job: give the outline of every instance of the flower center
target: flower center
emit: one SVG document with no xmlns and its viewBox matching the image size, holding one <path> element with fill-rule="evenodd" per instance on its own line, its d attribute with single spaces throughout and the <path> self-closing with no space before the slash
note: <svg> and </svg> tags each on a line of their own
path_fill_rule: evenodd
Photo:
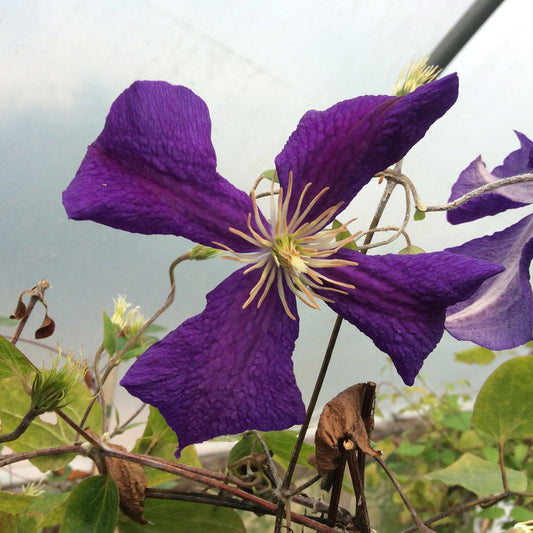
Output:
<svg viewBox="0 0 533 533">
<path fill-rule="evenodd" d="M 329 208 L 312 221 L 304 221 L 312 208 L 329 188 L 324 188 L 303 208 L 304 200 L 311 183 L 307 184 L 301 194 L 294 212 L 288 221 L 289 202 L 292 190 L 293 177 L 291 171 L 286 194 L 280 187 L 276 203 L 273 179 L 270 194 L 270 222 L 265 225 L 258 209 L 255 190 L 251 193 L 256 231 L 251 224 L 252 212 L 248 216 L 248 234 L 230 227 L 229 230 L 257 247 L 257 252 L 239 253 L 220 243 L 213 243 L 233 254 L 223 257 L 252 265 L 243 272 L 246 274 L 253 270 L 262 269 L 262 273 L 258 282 L 252 289 L 248 298 L 241 307 L 245 308 L 257 298 L 257 307 L 260 307 L 271 287 L 275 284 L 285 311 L 290 318 L 296 319 L 289 309 L 285 295 L 286 287 L 308 306 L 319 309 L 316 299 L 328 302 L 332 300 L 316 292 L 316 289 L 347 294 L 344 289 L 355 287 L 330 278 L 323 273 L 322 269 L 334 267 L 357 266 L 357 262 L 330 257 L 349 242 L 353 242 L 359 233 L 337 241 L 337 236 L 347 231 L 347 227 L 353 220 L 335 229 L 323 229 L 332 221 L 342 202 Z"/>
</svg>

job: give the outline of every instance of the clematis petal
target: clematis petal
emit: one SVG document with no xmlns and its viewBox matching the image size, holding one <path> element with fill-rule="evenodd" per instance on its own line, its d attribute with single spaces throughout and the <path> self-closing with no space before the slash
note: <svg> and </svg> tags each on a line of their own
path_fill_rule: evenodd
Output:
<svg viewBox="0 0 533 533">
<path fill-rule="evenodd" d="M 259 309 L 254 306 L 242 309 L 242 305 L 257 282 L 259 274 L 253 271 L 245 275 L 239 269 L 207 295 L 207 306 L 202 313 L 188 320 L 162 340 L 150 347 L 131 367 L 121 382 L 131 394 L 158 408 L 180 440 L 177 455 L 185 446 L 225 434 L 233 434 L 252 429 L 263 430 L 280 430 L 302 422 L 305 416 L 305 408 L 294 376 L 291 356 L 298 333 L 298 320 L 292 320 L 286 314 L 276 291 L 270 291 Z M 295 297 L 287 289 L 286 297 L 289 308 L 296 317 Z"/>
<path fill-rule="evenodd" d="M 466 300 L 451 307 L 447 310 L 446 328 L 450 334 L 461 340 L 469 340 L 487 348 L 497 350 L 514 348 L 532 340 L 533 322 L 533 299 L 530 281 L 529 269 L 533 254 L 533 215 L 529 215 L 514 225 L 500 232 L 470 241 L 447 251 L 475 258 L 481 258 L 500 263 L 505 266 L 506 271 L 484 282 L 478 290 Z"/>
<path fill-rule="evenodd" d="M 239 237 L 228 231 L 229 226 L 246 232 L 247 214 L 253 211 L 251 199 L 243 192 L 237 189 L 216 172 L 216 157 L 210 138 L 211 124 L 207 105 L 189 89 L 162 82 L 146 82 L 136 82 L 119 96 L 112 106 L 103 131 L 88 151 L 74 179 L 63 194 L 63 202 L 69 217 L 78 220 L 91 220 L 116 228 L 141 234 L 174 234 L 209 246 L 214 241 L 221 242 L 240 252 L 251 250 L 250 246 Z"/>
<path fill-rule="evenodd" d="M 533 142 L 520 132 L 515 132 L 521 144 L 521 148 L 513 152 L 506 157 L 502 165 L 497 167 L 490 174 L 480 156 L 473 161 L 460 175 L 453 187 L 449 201 L 453 201 L 474 189 L 490 183 L 496 182 L 500 179 L 517 175 L 533 172 Z M 533 203 L 533 183 L 528 182 L 504 187 L 494 191 L 474 198 L 456 209 L 447 212 L 447 220 L 453 224 L 459 224 L 502 212 L 508 209 L 520 207 Z"/>
<path fill-rule="evenodd" d="M 406 384 L 412 384 L 426 357 L 435 347 L 443 334 L 446 308 L 450 305 L 469 297 L 486 279 L 502 271 L 504 267 L 488 262 L 443 252 L 409 255 L 394 255 L 368 256 L 345 249 L 338 252 L 338 257 L 358 262 L 358 266 L 330 269 L 327 273 L 332 279 L 353 285 L 356 289 L 346 289 L 349 294 L 345 295 L 324 291 L 323 294 L 335 300 L 330 307 L 371 338 L 378 348 L 390 356 L 398 372 Z"/>
<path fill-rule="evenodd" d="M 412 93 L 401 97 L 387 96 L 365 96 L 341 102 L 325 111 L 309 111 L 304 115 L 282 151 L 275 160 L 280 184 L 287 188 L 289 172 L 293 173 L 294 182 L 289 213 L 293 212 L 302 191 L 308 182 L 312 184 L 308 193 L 310 200 L 325 187 L 331 187 L 309 213 L 307 220 L 311 220 L 328 208 L 340 202 L 349 203 L 359 191 L 375 174 L 400 160 L 424 135 L 430 126 L 450 108 L 456 100 L 458 91 L 458 78 L 454 74 L 420 87 Z"/>
</svg>

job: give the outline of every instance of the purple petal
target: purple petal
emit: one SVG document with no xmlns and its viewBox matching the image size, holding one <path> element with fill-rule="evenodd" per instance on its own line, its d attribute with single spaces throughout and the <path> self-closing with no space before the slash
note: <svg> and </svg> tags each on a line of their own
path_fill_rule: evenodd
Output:
<svg viewBox="0 0 533 533">
<path fill-rule="evenodd" d="M 447 313 L 446 328 L 453 336 L 461 340 L 469 340 L 487 348 L 497 350 L 514 348 L 532 340 L 533 322 L 533 298 L 529 277 L 529 269 L 533 254 L 533 215 L 529 215 L 516 224 L 500 232 L 470 241 L 449 251 L 470 257 L 487 259 L 505 265 L 506 271 L 488 280 L 468 299 L 449 308 Z"/>
<path fill-rule="evenodd" d="M 453 186 L 449 201 L 453 201 L 474 189 L 490 183 L 496 182 L 500 179 L 533 172 L 533 143 L 523 134 L 516 132 L 522 147 L 508 155 L 505 159 L 503 165 L 496 167 L 490 174 L 480 156 L 473 161 L 460 175 L 457 181 Z M 492 192 L 473 198 L 458 208 L 447 212 L 447 218 L 450 223 L 455 224 L 464 223 L 501 212 L 533 203 L 533 183 L 527 182 L 510 186 L 503 187 Z"/>
<path fill-rule="evenodd" d="M 369 256 L 343 249 L 338 253 L 340 257 L 358 262 L 358 266 L 354 266 L 325 270 L 325 274 L 336 280 L 354 285 L 356 289 L 347 289 L 348 295 L 323 291 L 322 294 L 336 300 L 329 306 L 371 338 L 379 349 L 388 354 L 392 359 L 398 372 L 406 384 L 411 385 L 428 354 L 435 348 L 443 333 L 446 307 L 470 296 L 484 280 L 502 271 L 502 267 L 486 261 L 474 260 L 463 256 L 442 252 L 413 255 L 395 255 Z"/>
<path fill-rule="evenodd" d="M 221 435 L 239 433 L 249 429 L 266 430 L 281 430 L 302 422 L 305 416 L 305 408 L 294 376 L 291 356 L 298 333 L 298 320 L 292 320 L 286 315 L 276 290 L 271 290 L 258 310 L 253 304 L 243 310 L 242 306 L 259 277 L 257 270 L 243 276 L 243 270 L 238 270 L 207 295 L 207 307 L 202 313 L 188 320 L 162 340 L 151 347 L 135 362 L 121 382 L 131 394 L 157 407 L 178 436 L 179 442 L 178 454 L 185 446 Z M 295 296 L 287 289 L 286 296 L 290 310 L 296 316 Z"/>
<path fill-rule="evenodd" d="M 412 146 L 422 138 L 430 126 L 450 108 L 457 98 L 458 78 L 453 74 L 421 87 L 412 93 L 402 97 L 384 96 L 365 96 L 341 102 L 322 112 L 310 111 L 305 114 L 276 160 L 276 166 L 281 186 L 287 187 L 289 172 L 293 172 L 294 183 L 290 212 L 294 211 L 298 199 L 306 183 L 312 183 L 307 198 L 311 199 L 325 187 L 332 187 L 321 199 L 308 216 L 308 221 L 340 201 L 346 206 L 360 190 L 374 175 L 403 158 Z"/>
<path fill-rule="evenodd" d="M 143 234 L 175 234 L 206 245 L 219 241 L 239 251 L 247 251 L 251 249 L 244 240 L 228 231 L 229 227 L 246 230 L 247 215 L 253 210 L 249 196 L 234 187 L 216 172 L 216 156 L 210 139 L 211 125 L 208 109 L 204 102 L 189 89 L 162 82 L 136 82 L 121 94 L 112 106 L 103 131 L 88 151 L 73 181 L 63 193 L 63 202 L 70 218 L 78 220 L 91 220 L 116 228 Z"/>
</svg>

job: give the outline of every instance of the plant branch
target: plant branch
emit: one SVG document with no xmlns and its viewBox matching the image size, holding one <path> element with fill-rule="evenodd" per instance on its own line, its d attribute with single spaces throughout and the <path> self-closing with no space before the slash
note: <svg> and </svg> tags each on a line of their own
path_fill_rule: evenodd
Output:
<svg viewBox="0 0 533 533">
<path fill-rule="evenodd" d="M 5 442 L 9 442 L 15 440 L 21 436 L 27 429 L 33 420 L 38 416 L 39 412 L 31 408 L 22 419 L 18 425 L 11 433 L 5 434 L 0 434 L 0 443 Z"/>
<path fill-rule="evenodd" d="M 378 456 L 374 457 L 374 458 L 380 465 L 384 470 L 387 475 L 396 489 L 409 512 L 411 518 L 416 525 L 413 531 L 419 530 L 425 533 L 436 533 L 435 531 L 426 526 L 418 516 L 415 510 L 400 484 L 396 478 L 393 473 L 382 459 Z"/>
</svg>

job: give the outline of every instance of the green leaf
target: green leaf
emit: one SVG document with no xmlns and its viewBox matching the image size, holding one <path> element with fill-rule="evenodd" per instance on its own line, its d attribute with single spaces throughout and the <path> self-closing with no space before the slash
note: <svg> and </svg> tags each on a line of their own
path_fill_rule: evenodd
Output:
<svg viewBox="0 0 533 533">
<path fill-rule="evenodd" d="M 480 518 L 497 519 L 502 517 L 506 514 L 505 510 L 499 507 L 490 507 L 490 508 L 483 509 L 483 510 L 476 514 Z"/>
<path fill-rule="evenodd" d="M 530 390 L 533 382 L 533 356 L 524 356 L 515 358 L 505 362 L 491 374 L 482 387 L 475 402 L 472 420 L 473 425 L 479 430 L 502 444 L 508 439 L 530 437 L 533 433 L 533 418 L 530 414 L 533 410 L 533 395 Z"/>
<path fill-rule="evenodd" d="M 417 246 L 413 245 L 409 245 L 398 252 L 399 255 L 414 255 L 422 253 L 426 252 L 421 248 Z"/>
<path fill-rule="evenodd" d="M 178 445 L 178 440 L 174 431 L 170 428 L 156 407 L 149 406 L 150 411 L 144 432 L 142 437 L 136 441 L 133 452 L 169 460 L 175 460 L 174 454 Z M 146 467 L 145 470 L 147 478 L 147 484 L 151 487 L 175 479 L 175 475 L 152 468 Z M 191 445 L 182 450 L 180 458 L 177 462 L 197 467 L 201 467 L 195 447 Z"/>
<path fill-rule="evenodd" d="M 470 426 L 470 421 L 472 416 L 472 412 L 468 411 L 460 411 L 462 412 L 446 414 L 443 418 L 442 422 L 444 426 L 452 429 L 456 429 L 460 431 L 465 431 L 469 430 Z"/>
<path fill-rule="evenodd" d="M 417 210 L 414 215 L 414 221 L 420 221 L 425 219 L 425 212 L 419 211 Z"/>
<path fill-rule="evenodd" d="M 188 502 L 166 500 L 148 499 L 145 502 L 143 517 L 153 525 L 148 526 L 139 524 L 127 518 L 121 514 L 119 518 L 119 533 L 145 533 L 149 531 L 171 533 L 245 533 L 246 529 L 239 515 L 232 509 Z"/>
<path fill-rule="evenodd" d="M 429 479 L 441 481 L 449 486 L 459 485 L 473 492 L 479 496 L 486 496 L 503 492 L 503 486 L 500 469 L 499 465 L 483 459 L 469 453 L 466 453 L 447 468 L 429 473 L 425 477 Z M 515 491 L 524 491 L 527 487 L 527 475 L 523 472 L 514 470 L 507 468 L 505 469 L 510 490 Z"/>
<path fill-rule="evenodd" d="M 348 230 L 341 232 L 336 235 L 336 241 L 338 242 L 343 240 L 351 236 L 350 232 Z M 343 248 L 345 248 L 353 250 L 357 250 L 357 246 L 355 242 L 351 241 L 343 246 Z M 338 220 L 334 220 L 332 224 L 332 228 L 335 230 L 339 229 L 342 225 Z"/>
<path fill-rule="evenodd" d="M 10 319 L 12 318 L 0 316 L 0 326 L 13 326 L 17 325 L 19 321 L 15 319 Z"/>
<path fill-rule="evenodd" d="M 279 183 L 279 179 L 278 178 L 276 169 L 271 169 L 263 172 L 262 173 L 260 177 L 261 178 L 263 179 L 274 180 L 275 183 Z"/>
<path fill-rule="evenodd" d="M 20 371 L 24 375 L 37 370 L 37 369 L 22 352 L 1 335 L 0 336 L 0 379 L 6 378 L 12 376 L 16 371 Z"/>
<path fill-rule="evenodd" d="M 87 478 L 74 488 L 69 497 L 64 515 L 60 533 L 113 533 L 116 525 L 118 515 L 119 499 L 117 486 L 111 477 L 101 475 Z"/>
<path fill-rule="evenodd" d="M 115 352 L 116 346 L 116 332 L 115 327 L 113 323 L 104 310 L 103 313 L 104 337 L 104 347 L 108 354 L 112 356 Z"/>
<path fill-rule="evenodd" d="M 0 494 L 0 511 L 1 511 L 15 515 L 20 514 L 25 512 L 26 510 L 37 497 L 23 494 L 16 494 L 2 491 Z"/>
<path fill-rule="evenodd" d="M 263 433 L 262 436 L 267 446 L 273 453 L 273 458 L 285 469 L 287 468 L 291 458 L 293 450 L 295 446 L 298 434 L 297 432 L 288 430 L 282 431 L 274 431 Z M 308 461 L 309 457 L 315 452 L 314 447 L 304 442 L 301 449 L 297 462 L 297 464 L 305 467 L 310 468 Z"/>
<path fill-rule="evenodd" d="M 18 439 L 9 443 L 9 447 L 15 452 L 26 452 L 61 446 L 72 445 L 76 431 L 60 418 L 54 423 L 45 422 L 40 418 L 36 418 Z M 16 377 L 0 380 L 0 420 L 2 424 L 2 433 L 8 433 L 13 431 L 30 407 L 30 396 L 24 391 Z M 92 396 L 90 391 L 80 383 L 75 383 L 71 388 L 73 400 L 62 409 L 73 421 L 80 421 L 87 406 Z M 60 469 L 71 461 L 73 456 L 65 455 L 56 455 L 35 458 L 30 461 L 43 472 Z M 86 424 L 97 431 L 101 426 L 101 407 L 96 404 L 93 408 Z"/>
<path fill-rule="evenodd" d="M 494 352 L 486 348 L 479 346 L 472 348 L 455 353 L 455 361 L 458 362 L 469 364 L 488 365 L 494 360 L 495 356 Z"/>
<path fill-rule="evenodd" d="M 421 454 L 425 450 L 425 445 L 417 445 L 411 444 L 406 441 L 402 441 L 398 447 L 396 448 L 395 453 L 400 456 L 415 457 Z"/>
<path fill-rule="evenodd" d="M 533 512 L 526 508 L 520 506 L 516 506 L 511 510 L 510 517 L 515 520 L 519 522 L 523 522 L 533 520 Z"/>
<path fill-rule="evenodd" d="M 154 323 L 150 325 L 145 329 L 144 334 L 155 333 L 159 333 L 167 330 L 168 328 L 165 327 Z"/>
</svg>

